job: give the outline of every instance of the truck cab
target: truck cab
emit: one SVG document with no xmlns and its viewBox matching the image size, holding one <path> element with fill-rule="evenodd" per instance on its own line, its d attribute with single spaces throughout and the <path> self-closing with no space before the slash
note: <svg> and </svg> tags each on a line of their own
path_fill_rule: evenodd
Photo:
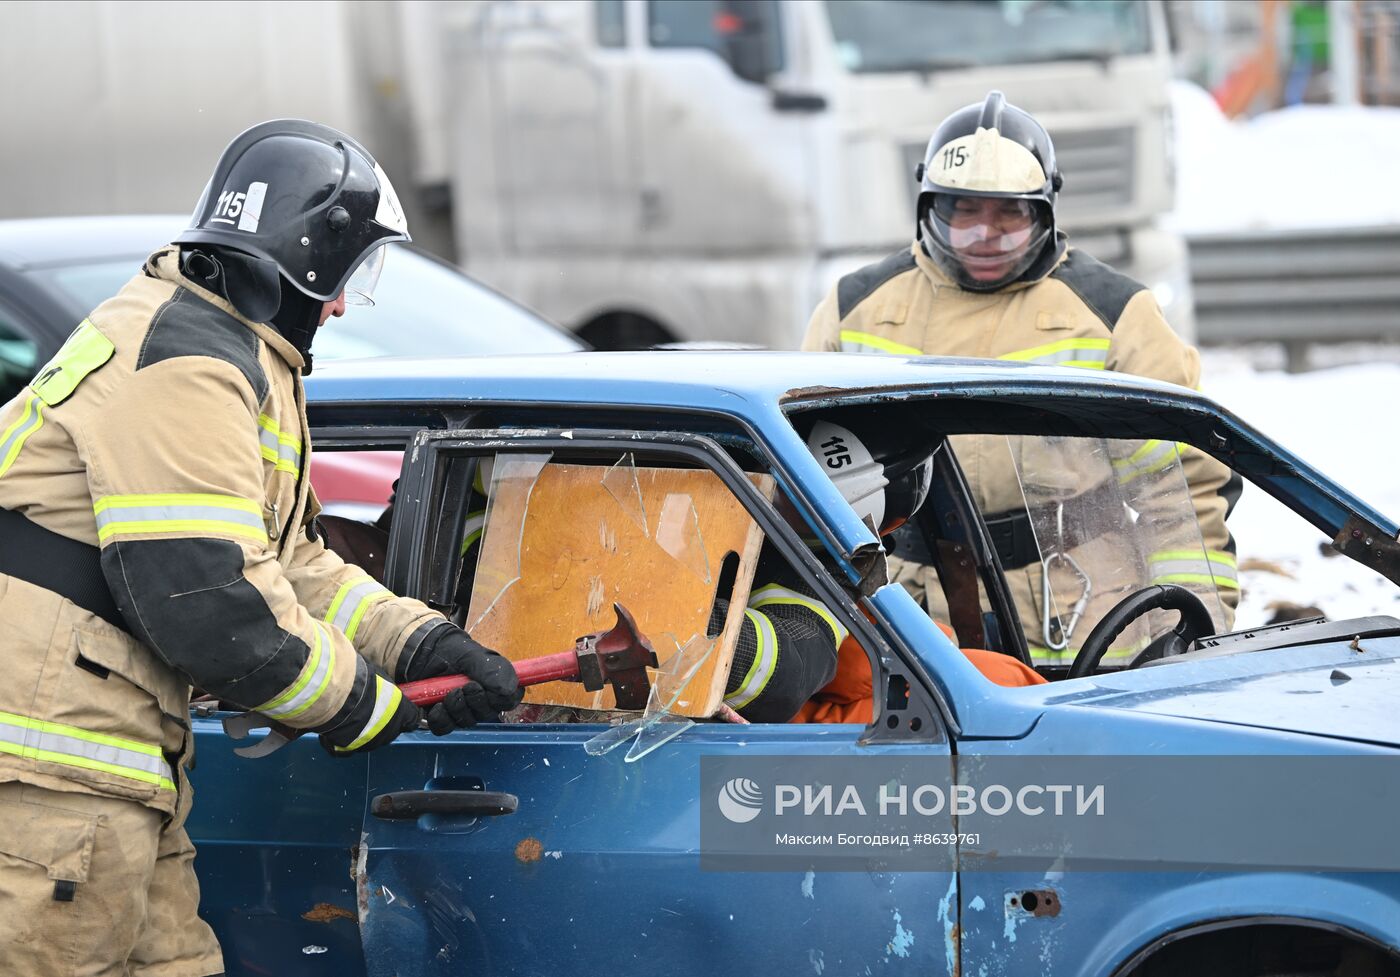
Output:
<svg viewBox="0 0 1400 977">
<path fill-rule="evenodd" d="M 1054 138 L 1064 183 L 1059 219 L 1074 243 L 1152 288 L 1173 326 L 1188 340 L 1195 338 L 1184 242 L 1157 222 L 1172 206 L 1170 56 L 1164 11 L 1159 3 L 932 3 L 754 0 L 603 0 L 583 4 L 530 0 L 446 14 L 455 140 L 451 183 L 456 239 L 470 271 L 574 329 L 599 348 L 625 348 L 678 340 L 720 340 L 789 349 L 799 344 L 810 312 L 841 275 L 908 245 L 914 231 L 915 169 L 939 120 L 995 87 L 1045 123 Z"/>
</svg>

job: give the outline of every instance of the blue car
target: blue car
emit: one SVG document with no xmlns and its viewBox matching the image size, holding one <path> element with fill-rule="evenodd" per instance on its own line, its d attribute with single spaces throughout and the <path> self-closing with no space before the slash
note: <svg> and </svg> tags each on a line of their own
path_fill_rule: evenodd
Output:
<svg viewBox="0 0 1400 977">
<path fill-rule="evenodd" d="M 1077 763 L 1148 778 L 1133 803 L 1177 811 L 1190 789 L 1180 770 L 1265 769 L 1273 761 L 1379 772 L 1342 780 L 1382 806 L 1395 796 L 1400 721 L 1400 619 L 1299 620 L 1219 635 L 1220 601 L 1208 578 L 1187 589 L 1208 613 L 1173 614 L 1133 600 L 1155 584 L 1126 566 L 1092 582 L 1127 595 L 1098 620 L 1069 624 L 1075 593 L 1054 594 L 1057 634 L 1073 630 L 1074 667 L 1041 669 L 1047 683 L 1011 688 L 988 681 L 959 644 L 1022 660 L 1050 626 L 1017 609 L 982 510 L 958 463 L 969 435 L 1006 441 L 1028 507 L 1068 469 L 1082 477 L 1155 441 L 1207 452 L 1286 506 L 1343 555 L 1393 582 L 1400 580 L 1400 527 L 1200 394 L 1131 377 L 979 360 L 739 352 L 663 352 L 327 363 L 307 381 L 315 449 L 405 451 L 384 571 L 386 583 L 472 625 L 457 591 L 467 504 L 461 465 L 483 459 L 537 473 L 546 465 L 595 466 L 603 480 L 629 468 L 708 470 L 865 651 L 874 677 L 869 724 L 670 721 L 673 699 L 617 728 L 586 712 L 565 723 L 554 713 L 437 737 L 414 732 L 367 756 L 334 760 L 307 736 L 260 760 L 235 756 L 216 703 L 196 704 L 195 839 L 204 915 L 220 935 L 230 975 L 664 974 L 967 975 L 1332 975 L 1400 973 L 1400 879 L 1395 832 L 1371 833 L 1395 811 L 1350 808 L 1347 836 L 1313 844 L 1330 827 L 1288 808 L 1231 824 L 1202 797 L 1186 804 L 1174 838 L 1146 823 L 1125 850 L 1070 836 L 1053 858 L 998 849 L 949 805 L 925 816 L 925 835 L 843 861 L 822 853 L 761 852 L 718 832 L 714 776 L 775 763 L 793 772 L 898 768 L 938 778 L 999 763 Z M 885 552 L 809 451 L 802 433 L 816 418 L 884 425 L 926 442 L 935 461 L 922 542 L 936 555 L 958 642 L 889 574 Z M 1194 523 L 1178 466 L 1155 474 L 1152 493 L 1114 502 L 1125 533 L 1174 532 Z M 1240 854 L 1273 826 L 1295 834 L 1297 857 Z M 692 551 L 670 546 L 676 574 L 696 571 Z M 712 560 L 704 577 L 722 591 L 726 576 Z M 940 846 L 940 858 L 921 858 L 916 845 Z"/>
</svg>

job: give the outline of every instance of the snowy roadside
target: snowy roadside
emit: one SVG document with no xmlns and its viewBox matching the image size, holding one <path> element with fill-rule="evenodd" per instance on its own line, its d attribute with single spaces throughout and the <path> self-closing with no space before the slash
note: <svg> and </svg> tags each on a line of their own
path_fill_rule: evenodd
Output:
<svg viewBox="0 0 1400 977">
<path fill-rule="evenodd" d="M 1400 224 L 1400 195 L 1391 191 L 1395 161 L 1400 155 L 1400 108 L 1307 105 L 1266 112 L 1248 121 L 1228 121 L 1208 93 L 1188 81 L 1173 81 L 1171 95 L 1176 131 L 1176 212 L 1167 216 L 1168 225 L 1187 236 L 1254 229 L 1332 228 Z"/>
<path fill-rule="evenodd" d="M 1376 362 L 1296 374 L 1257 369 L 1250 351 L 1224 348 L 1203 350 L 1203 391 L 1316 467 L 1387 516 L 1400 518 L 1400 465 L 1395 458 L 1400 442 L 1400 362 Z M 1278 502 L 1248 486 L 1229 522 L 1238 545 L 1243 592 L 1237 627 L 1255 626 L 1269 620 L 1279 602 L 1320 609 L 1332 620 L 1380 613 L 1400 616 L 1400 590 L 1380 576 L 1344 558 L 1323 556 L 1318 547 L 1324 536 Z"/>
</svg>

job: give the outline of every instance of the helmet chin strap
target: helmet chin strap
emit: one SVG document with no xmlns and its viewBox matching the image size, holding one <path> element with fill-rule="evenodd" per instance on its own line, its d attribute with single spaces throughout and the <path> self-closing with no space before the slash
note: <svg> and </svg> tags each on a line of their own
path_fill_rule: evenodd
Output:
<svg viewBox="0 0 1400 977">
<path fill-rule="evenodd" d="M 320 323 L 323 301 L 306 295 L 289 283 L 284 283 L 274 263 L 237 251 L 221 248 L 181 248 L 181 269 L 186 277 L 226 300 L 247 320 L 270 324 L 301 353 L 305 362 L 302 373 L 309 374 L 312 368 L 311 344 Z"/>
<path fill-rule="evenodd" d="M 311 346 L 320 322 L 321 315 L 325 302 L 309 296 L 287 283 L 282 289 L 282 303 L 268 322 L 300 352 L 305 361 L 302 373 L 306 376 L 312 372 L 312 361 Z"/>
</svg>

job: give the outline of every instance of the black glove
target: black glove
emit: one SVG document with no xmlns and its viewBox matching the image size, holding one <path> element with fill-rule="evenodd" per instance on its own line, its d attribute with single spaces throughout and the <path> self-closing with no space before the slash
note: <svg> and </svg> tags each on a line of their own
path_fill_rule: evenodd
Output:
<svg viewBox="0 0 1400 977">
<path fill-rule="evenodd" d="M 376 749 L 391 742 L 400 734 L 417 728 L 423 717 L 423 711 L 400 692 L 394 684 L 375 675 L 373 692 L 365 694 L 346 719 L 332 729 L 322 732 L 319 737 L 322 747 L 335 756 L 347 756 Z M 377 709 L 382 701 L 387 715 Z"/>
<path fill-rule="evenodd" d="M 524 697 L 514 669 L 509 660 L 479 644 L 454 625 L 445 624 L 429 634 L 403 669 L 403 681 L 414 681 L 446 675 L 464 675 L 474 681 L 452 692 L 441 702 L 428 708 L 426 718 L 430 729 L 437 735 L 443 735 L 455 729 L 468 728 L 479 722 L 500 722 L 500 712 L 515 708 Z"/>
</svg>

